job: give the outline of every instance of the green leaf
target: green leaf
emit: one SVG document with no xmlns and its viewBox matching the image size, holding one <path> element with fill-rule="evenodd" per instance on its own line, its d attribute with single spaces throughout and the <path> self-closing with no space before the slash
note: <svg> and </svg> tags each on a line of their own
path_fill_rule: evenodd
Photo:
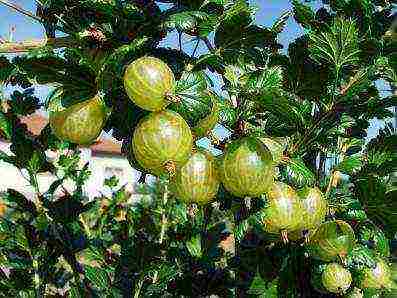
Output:
<svg viewBox="0 0 397 298">
<path fill-rule="evenodd" d="M 397 81 L 397 71 L 393 68 L 392 63 L 391 63 L 389 58 L 381 56 L 375 61 L 376 73 L 377 75 L 392 84 L 395 84 Z"/>
<path fill-rule="evenodd" d="M 15 90 L 11 95 L 11 100 L 9 101 L 8 102 L 10 106 L 10 111 L 16 114 L 21 116 L 25 116 L 34 113 L 41 106 L 39 102 L 39 99 L 35 96 L 34 95 L 34 90 L 33 88 L 29 88 L 27 89 L 26 89 L 22 92 Z"/>
<path fill-rule="evenodd" d="M 4 137 L 7 141 L 8 140 L 11 138 L 11 124 L 6 115 L 1 111 L 0 112 L 0 137 Z"/>
<path fill-rule="evenodd" d="M 311 57 L 320 63 L 323 62 L 333 64 L 338 71 L 346 66 L 354 65 L 358 62 L 360 51 L 358 41 L 359 41 L 358 30 L 355 21 L 351 20 L 347 20 L 340 18 L 336 18 L 334 22 L 328 31 L 312 32 L 309 35 L 310 40 L 309 47 Z"/>
<path fill-rule="evenodd" d="M 262 47 L 275 43 L 276 33 L 275 33 L 268 29 L 257 26 L 252 24 L 254 10 L 247 4 L 247 1 L 241 0 L 236 0 L 234 4 L 228 7 L 223 14 L 219 25 L 216 30 L 214 40 L 217 48 L 230 49 L 238 50 L 242 48 L 254 48 L 255 46 Z"/>
<path fill-rule="evenodd" d="M 5 163 L 15 164 L 16 162 L 16 160 L 14 156 L 11 156 L 2 151 L 0 151 L 0 161 L 7 162 Z"/>
<path fill-rule="evenodd" d="M 25 211 L 30 212 L 34 217 L 37 213 L 35 204 L 30 200 L 27 199 L 24 195 L 17 191 L 12 189 L 8 189 L 6 193 L 3 197 L 4 200 L 11 203 L 15 203 L 17 205 L 22 209 Z"/>
<path fill-rule="evenodd" d="M 237 242 L 239 242 L 244 238 L 250 227 L 249 221 L 250 220 L 246 219 L 242 221 L 235 227 L 234 232 L 235 238 Z"/>
<path fill-rule="evenodd" d="M 302 127 L 304 127 L 303 123 L 304 123 L 302 116 L 300 112 L 300 108 L 298 103 L 294 101 L 289 99 L 288 97 L 277 90 L 274 89 L 263 93 L 253 98 L 260 105 L 263 110 L 268 111 L 276 117 L 276 119 L 293 128 L 297 130 Z"/>
<path fill-rule="evenodd" d="M 354 154 L 356 155 L 352 155 L 345 158 L 337 165 L 335 169 L 345 174 L 352 175 L 360 170 L 363 164 L 362 158 L 361 154 Z"/>
<path fill-rule="evenodd" d="M 7 80 L 11 74 L 14 69 L 14 65 L 5 57 L 4 56 L 0 56 L 0 83 L 1 83 Z"/>
<path fill-rule="evenodd" d="M 192 256 L 197 258 L 201 258 L 202 254 L 201 241 L 201 235 L 199 234 L 197 234 L 193 236 L 186 242 L 186 246 L 189 252 Z"/>
<path fill-rule="evenodd" d="M 229 0 L 204 0 L 200 7 L 201 8 L 203 8 L 209 4 L 211 4 L 222 5 L 222 6 L 231 1 Z"/>
<path fill-rule="evenodd" d="M 108 291 L 110 287 L 110 280 L 108 275 L 105 269 L 104 268 L 100 268 L 89 266 L 85 266 L 84 269 L 86 278 L 98 289 L 102 291 Z"/>
<path fill-rule="evenodd" d="M 366 212 L 363 210 L 359 210 L 349 209 L 337 215 L 341 218 L 347 221 L 352 221 L 361 222 L 367 219 L 368 218 Z"/>
<path fill-rule="evenodd" d="M 216 22 L 217 18 L 202 11 L 184 11 L 182 12 L 178 12 L 169 16 L 165 22 L 165 26 L 169 29 L 175 29 L 182 32 L 195 35 L 197 34 L 203 37 L 207 36 L 214 29 Z"/>
<path fill-rule="evenodd" d="M 179 113 L 188 123 L 191 127 L 195 127 L 201 119 L 203 119 L 211 113 L 212 109 L 212 103 L 210 95 L 207 92 L 207 75 L 202 71 L 197 71 L 193 72 L 185 71 L 180 79 L 177 83 L 175 94 L 180 97 L 180 102 L 174 103 L 169 106 L 169 108 Z"/>
<path fill-rule="evenodd" d="M 312 9 L 308 6 L 301 3 L 297 0 L 292 0 L 294 16 L 295 20 L 305 28 L 310 29 L 315 21 L 315 14 Z"/>
<path fill-rule="evenodd" d="M 384 180 L 379 177 L 369 174 L 363 173 L 353 180 L 354 186 L 354 194 L 360 201 L 366 211 L 368 218 L 378 226 L 382 226 L 388 238 L 393 238 L 397 230 L 397 202 L 392 195 L 388 196 L 386 194 L 386 187 L 387 185 Z"/>
<path fill-rule="evenodd" d="M 212 71 L 216 71 L 220 73 L 224 73 L 224 63 L 222 58 L 220 55 L 211 53 L 209 54 L 205 54 L 200 56 L 195 63 L 194 68 L 193 66 L 193 71 L 201 70 L 205 70 L 207 68 L 211 70 Z"/>
<path fill-rule="evenodd" d="M 276 89 L 282 88 L 283 78 L 283 72 L 282 67 L 276 66 L 253 72 L 249 74 L 246 86 L 249 92 L 260 94 L 266 93 Z"/>
<path fill-rule="evenodd" d="M 278 280 L 276 279 L 270 282 L 267 282 L 261 278 L 260 274 L 257 272 L 252 282 L 248 291 L 248 294 L 253 295 L 255 295 L 255 297 L 266 298 L 277 298 L 278 296 Z"/>
<path fill-rule="evenodd" d="M 113 177 L 107 178 L 105 179 L 104 184 L 106 186 L 112 189 L 113 188 L 115 188 L 119 183 L 119 179 L 115 176 L 111 176 Z"/>
<path fill-rule="evenodd" d="M 276 20 L 273 24 L 271 28 L 272 31 L 278 34 L 282 32 L 285 28 L 287 21 L 291 15 L 291 13 L 287 11 L 287 12 L 282 13 Z"/>
<path fill-rule="evenodd" d="M 237 121 L 237 112 L 231 104 L 225 99 L 218 101 L 220 123 L 221 123 L 228 127 L 233 127 Z"/>
<path fill-rule="evenodd" d="M 27 73 L 28 77 L 40 84 L 44 84 L 56 82 L 60 82 L 61 83 L 66 81 L 69 79 L 64 76 L 65 63 L 64 59 L 58 56 L 49 48 L 42 48 L 30 51 L 28 54 L 22 56 L 18 56 L 13 59 L 13 63 L 20 69 Z"/>
<path fill-rule="evenodd" d="M 314 184 L 316 180 L 315 177 L 314 173 L 309 169 L 307 167 L 301 158 L 289 158 L 285 163 L 285 169 L 287 174 L 287 178 L 291 184 L 292 184 L 299 187 L 306 186 L 304 185 L 310 186 Z"/>
</svg>

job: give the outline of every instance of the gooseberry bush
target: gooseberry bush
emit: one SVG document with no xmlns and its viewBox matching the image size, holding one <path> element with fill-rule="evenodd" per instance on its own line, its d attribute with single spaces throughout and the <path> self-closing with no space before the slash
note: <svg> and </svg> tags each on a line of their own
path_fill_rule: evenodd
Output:
<svg viewBox="0 0 397 298">
<path fill-rule="evenodd" d="M 22 55 L 0 57 L 0 82 L 20 88 L 8 98 L 3 97 L 0 115 L 0 137 L 11 144 L 9 153 L 0 151 L 0 160 L 21 170 L 35 192 L 32 201 L 14 189 L 8 189 L 0 199 L 0 297 L 397 297 L 396 265 L 392 264 L 397 228 L 395 127 L 385 126 L 373 140 L 365 141 L 371 119 L 385 119 L 392 116 L 390 108 L 396 105 L 396 97 L 379 89 L 396 88 L 396 35 L 391 1 L 338 0 L 314 1 L 317 7 L 297 0 L 291 1 L 291 11 L 281 15 L 269 28 L 255 24 L 255 7 L 243 0 L 171 0 L 157 1 L 129 0 L 40 0 L 35 17 L 44 25 L 48 41 L 39 47 L 27 47 Z M 122 143 L 122 152 L 133 168 L 142 172 L 133 195 L 113 177 L 97 183 L 110 190 L 110 196 L 90 197 L 83 190 L 90 175 L 89 164 L 81 164 L 80 148 L 93 144 L 103 130 Z M 38 110 L 48 111 L 49 123 L 38 135 L 31 134 L 22 120 Z M 293 21 L 305 32 L 283 48 L 279 41 L 287 23 Z M 38 85 L 51 85 L 52 91 L 44 103 L 34 96 L 33 88 Z M 56 180 L 44 192 L 37 179 L 41 173 L 50 173 Z M 12 52 L 13 47 L 7 42 L 0 44 L 0 52 Z M 173 42 L 172 47 L 165 47 L 164 39 Z"/>
</svg>

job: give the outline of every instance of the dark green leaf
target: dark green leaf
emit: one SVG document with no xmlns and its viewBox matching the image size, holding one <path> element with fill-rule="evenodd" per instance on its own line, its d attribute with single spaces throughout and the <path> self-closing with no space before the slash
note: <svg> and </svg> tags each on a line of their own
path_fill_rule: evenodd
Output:
<svg viewBox="0 0 397 298">
<path fill-rule="evenodd" d="M 352 155 L 345 158 L 337 165 L 336 169 L 345 174 L 351 175 L 359 171 L 363 165 L 362 158 L 361 154 L 354 154 L 356 155 Z"/>
<path fill-rule="evenodd" d="M 11 137 L 11 124 L 9 120 L 5 114 L 1 111 L 0 112 L 0 137 L 4 137 L 6 139 L 10 139 Z"/>
<path fill-rule="evenodd" d="M 10 203 L 14 203 L 24 210 L 29 212 L 33 215 L 36 216 L 37 214 L 36 207 L 34 203 L 30 200 L 27 199 L 24 195 L 17 191 L 12 189 L 8 189 L 6 193 L 3 197 L 4 200 L 10 202 Z"/>
<path fill-rule="evenodd" d="M 237 120 L 237 112 L 231 104 L 225 99 L 218 102 L 219 105 L 220 115 L 220 123 L 221 123 L 228 127 L 233 127 Z"/>
<path fill-rule="evenodd" d="M 35 96 L 34 95 L 34 90 L 33 88 L 29 88 L 21 92 L 17 90 L 12 93 L 11 95 L 11 99 L 9 102 L 11 111 L 16 114 L 21 116 L 25 116 L 33 113 L 41 106 L 39 102 L 39 99 Z"/>
<path fill-rule="evenodd" d="M 105 268 L 101 268 L 89 266 L 85 266 L 84 271 L 85 269 L 85 275 L 90 282 L 98 289 L 102 291 L 108 291 L 110 287 L 110 280 Z"/>
<path fill-rule="evenodd" d="M 199 234 L 197 234 L 193 236 L 186 242 L 186 246 L 189 252 L 193 257 L 197 258 L 201 258 L 202 254 L 201 241 L 201 235 Z"/>
<path fill-rule="evenodd" d="M 207 68 L 211 70 L 212 71 L 216 71 L 222 73 L 223 73 L 224 69 L 224 64 L 221 56 L 220 56 L 216 54 L 205 54 L 201 56 L 200 56 L 195 65 L 194 66 L 193 70 L 204 70 Z"/>
<path fill-rule="evenodd" d="M 112 177 L 105 179 L 104 184 L 106 186 L 110 188 L 113 188 L 117 186 L 119 182 L 119 180 L 116 176 L 112 176 Z"/>
<path fill-rule="evenodd" d="M 246 86 L 249 92 L 252 92 L 258 94 L 265 94 L 275 89 L 278 89 L 282 87 L 283 79 L 283 71 L 281 67 L 274 67 L 268 68 L 250 73 L 247 81 Z"/>
<path fill-rule="evenodd" d="M 178 12 L 169 16 L 165 23 L 165 26 L 170 29 L 175 29 L 186 33 L 195 35 L 197 34 L 204 37 L 208 35 L 213 30 L 216 23 L 216 17 L 213 16 L 202 11 L 184 11 L 182 12 Z"/>
<path fill-rule="evenodd" d="M 338 17 L 330 28 L 328 32 L 314 32 L 310 33 L 310 45 L 309 47 L 312 57 L 319 62 L 326 62 L 334 65 L 334 66 L 338 71 L 346 66 L 354 65 L 358 62 L 359 58 L 358 32 L 356 24 L 353 20 L 346 20 Z"/>
<path fill-rule="evenodd" d="M 257 272 L 252 282 L 248 291 L 248 294 L 253 295 L 255 295 L 255 297 L 266 298 L 277 298 L 278 296 L 278 280 L 276 279 L 271 282 L 267 282 L 261 278 L 260 274 L 258 273 Z"/>
<path fill-rule="evenodd" d="M 282 32 L 285 28 L 287 21 L 291 14 L 290 12 L 285 12 L 279 16 L 273 24 L 271 28 L 272 31 L 278 34 Z"/>
<path fill-rule="evenodd" d="M 313 185 L 315 182 L 315 176 L 313 172 L 309 169 L 307 167 L 301 158 L 292 158 L 288 159 L 285 163 L 285 169 L 287 174 L 287 178 L 290 182 L 292 184 L 298 187 L 301 187 L 306 185 L 309 186 Z"/>
<path fill-rule="evenodd" d="M 264 110 L 268 111 L 274 115 L 278 120 L 283 122 L 289 126 L 294 127 L 296 131 L 301 127 L 303 127 L 303 121 L 298 103 L 291 100 L 277 90 L 272 90 L 258 96 L 254 97 L 254 100 L 259 103 Z"/>
<path fill-rule="evenodd" d="M 34 50 L 23 56 L 18 56 L 14 58 L 13 63 L 28 74 L 29 78 L 30 78 L 36 81 L 40 84 L 45 84 L 55 82 L 59 82 L 61 83 L 69 80 L 70 79 L 64 76 L 65 64 L 65 60 L 54 53 L 51 49 L 47 48 L 39 48 L 41 49 Z"/>
<path fill-rule="evenodd" d="M 235 240 L 235 241 L 239 242 L 243 239 L 250 228 L 249 220 L 247 219 L 245 219 L 236 226 L 234 230 Z"/>
<path fill-rule="evenodd" d="M 0 56 L 0 83 L 5 81 L 8 80 L 8 79 L 12 72 L 14 68 L 14 65 L 10 63 L 10 62 L 6 57 L 2 56 Z"/>
<path fill-rule="evenodd" d="M 249 6 L 245 0 L 238 0 L 225 11 L 221 18 L 221 21 L 215 32 L 215 43 L 216 47 L 226 49 L 233 49 L 237 50 L 243 48 L 253 48 L 256 46 L 263 47 L 275 44 L 276 33 L 272 32 L 271 30 L 254 25 L 251 24 L 252 20 L 253 10 Z"/>
<path fill-rule="evenodd" d="M 181 101 L 170 105 L 170 109 L 171 109 L 179 113 L 188 123 L 191 127 L 195 127 L 199 121 L 209 115 L 212 109 L 212 103 L 211 98 L 207 92 L 207 79 L 206 75 L 203 71 L 189 72 L 187 71 L 182 74 L 181 79 L 177 83 L 175 94 L 180 97 Z"/>
<path fill-rule="evenodd" d="M 361 222 L 367 219 L 367 215 L 365 211 L 363 210 L 359 210 L 349 209 L 337 215 L 341 218 L 347 221 L 352 221 Z"/>
<path fill-rule="evenodd" d="M 304 27 L 308 29 L 310 29 L 313 25 L 315 21 L 315 14 L 312 9 L 308 6 L 303 4 L 298 0 L 293 0 L 292 3 L 293 3 L 293 7 L 294 17 L 296 21 Z"/>
<path fill-rule="evenodd" d="M 386 196 L 386 184 L 379 177 L 364 173 L 354 179 L 354 194 L 360 201 L 366 211 L 368 218 L 374 222 L 377 226 L 381 226 L 388 237 L 393 237 L 397 231 L 397 201 L 391 196 Z"/>
</svg>

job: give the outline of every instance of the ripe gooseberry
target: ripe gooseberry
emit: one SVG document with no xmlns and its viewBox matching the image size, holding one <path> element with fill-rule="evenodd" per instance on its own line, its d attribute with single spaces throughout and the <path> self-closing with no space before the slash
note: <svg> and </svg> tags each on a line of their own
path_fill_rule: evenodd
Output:
<svg viewBox="0 0 397 298">
<path fill-rule="evenodd" d="M 60 139 L 83 145 L 91 144 L 99 135 L 105 123 L 107 114 L 106 107 L 99 95 L 97 95 L 90 99 L 82 102 L 77 103 L 68 107 L 63 107 L 62 102 L 62 92 L 60 89 L 59 93 L 54 95 L 49 105 L 49 122 L 53 132 Z"/>
<path fill-rule="evenodd" d="M 214 158 L 210 153 L 200 150 L 191 155 L 188 161 L 179 169 L 176 172 L 173 183 L 176 195 L 181 199 L 188 203 L 206 204 L 216 195 L 219 186 L 219 182 L 216 171 Z"/>
<path fill-rule="evenodd" d="M 132 62 L 126 69 L 123 80 L 126 93 L 135 104 L 143 109 L 151 111 L 159 111 L 164 109 L 170 102 L 167 98 L 171 98 L 175 87 L 175 80 L 173 72 L 166 63 L 159 59 L 154 57 L 144 56 Z"/>
<path fill-rule="evenodd" d="M 172 168 L 182 166 L 189 158 L 192 148 L 193 140 L 190 128 L 184 119 L 178 114 L 172 111 L 166 110 L 151 113 L 140 120 L 133 133 L 132 146 L 136 160 L 144 168 L 156 175 L 163 174 L 170 170 L 169 165 Z"/>
<path fill-rule="evenodd" d="M 274 168 L 271 154 L 267 147 L 261 142 L 255 138 L 251 137 L 246 137 L 233 142 L 227 146 L 220 168 L 220 176 L 224 186 L 229 192 L 238 197 L 244 197 L 248 196 L 253 197 L 257 197 L 265 192 L 269 188 L 273 181 L 274 173 Z"/>
</svg>

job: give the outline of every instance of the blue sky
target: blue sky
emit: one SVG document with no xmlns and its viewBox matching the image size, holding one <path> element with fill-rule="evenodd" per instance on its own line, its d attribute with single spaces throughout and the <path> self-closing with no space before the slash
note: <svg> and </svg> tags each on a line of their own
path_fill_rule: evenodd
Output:
<svg viewBox="0 0 397 298">
<path fill-rule="evenodd" d="M 0 36 L 8 40 L 11 31 L 13 41 L 18 41 L 30 39 L 41 39 L 44 35 L 44 31 L 41 25 L 27 17 L 13 11 L 1 4 L 0 5 Z M 271 26 L 276 19 L 285 11 L 291 10 L 291 6 L 290 1 L 284 0 L 266 0 L 254 1 L 250 0 L 251 4 L 257 7 L 257 12 L 256 17 L 257 23 L 266 26 Z M 280 43 L 286 46 L 294 39 L 303 33 L 303 28 L 298 25 L 294 22 L 293 18 L 289 18 L 286 28 L 280 35 Z M 25 9 L 35 12 L 35 0 L 13 0 Z M 374 120 L 368 132 L 369 136 L 375 135 L 379 128 L 384 125 L 383 122 Z M 187 52 L 191 52 L 195 43 L 188 37 L 183 39 L 183 45 Z M 170 34 L 166 41 L 164 41 L 164 45 L 170 46 L 175 45 L 175 34 Z M 41 87 L 37 89 L 37 94 L 42 98 L 46 96 L 49 88 Z M 197 53 L 200 53 L 206 50 L 204 45 L 201 43 Z M 315 9 L 319 6 L 321 1 L 316 1 L 312 5 Z M 10 92 L 10 87 L 5 90 L 6 94 Z M 11 30 L 14 26 L 15 30 Z"/>
</svg>

